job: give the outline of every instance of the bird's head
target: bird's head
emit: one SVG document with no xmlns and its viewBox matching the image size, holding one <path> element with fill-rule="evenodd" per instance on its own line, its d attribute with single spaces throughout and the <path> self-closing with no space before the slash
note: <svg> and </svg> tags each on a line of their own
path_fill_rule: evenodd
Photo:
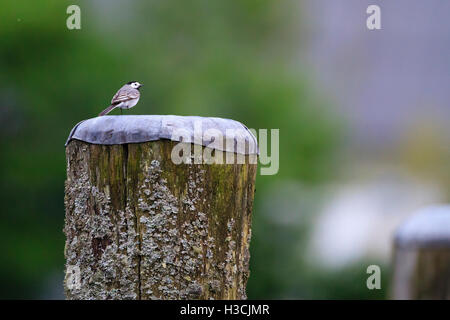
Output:
<svg viewBox="0 0 450 320">
<path fill-rule="evenodd" d="M 136 81 L 131 81 L 126 84 L 130 85 L 132 88 L 139 89 L 140 89 L 141 85 L 142 86 L 144 85 Z"/>
</svg>

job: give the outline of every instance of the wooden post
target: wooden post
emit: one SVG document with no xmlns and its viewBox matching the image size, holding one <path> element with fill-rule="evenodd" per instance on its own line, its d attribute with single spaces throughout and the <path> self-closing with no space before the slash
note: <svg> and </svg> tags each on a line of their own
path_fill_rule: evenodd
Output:
<svg viewBox="0 0 450 320">
<path fill-rule="evenodd" d="M 82 122 L 73 129 L 66 144 L 67 176 L 65 191 L 66 276 L 64 282 L 66 298 L 74 299 L 246 299 L 246 283 L 249 275 L 249 245 L 251 234 L 251 219 L 256 171 L 256 140 L 246 127 L 235 121 L 215 118 L 160 116 L 104 116 Z M 188 135 L 183 145 L 192 150 L 199 147 L 195 142 L 197 138 L 196 123 L 203 126 L 201 133 L 205 133 L 205 128 L 213 128 L 225 134 L 225 129 L 241 129 L 247 143 L 246 150 L 233 146 L 234 153 L 224 147 L 226 156 L 243 155 L 246 163 L 218 164 L 175 164 L 172 160 L 174 147 L 179 145 L 174 129 L 183 129 Z M 209 147 L 211 140 L 206 139 L 197 151 L 220 152 L 219 148 Z M 195 160 L 187 156 L 184 161 Z"/>
<path fill-rule="evenodd" d="M 440 206 L 423 209 L 398 228 L 395 238 L 394 245 L 394 267 L 393 290 L 392 294 L 394 299 L 450 299 L 450 206 Z"/>
</svg>

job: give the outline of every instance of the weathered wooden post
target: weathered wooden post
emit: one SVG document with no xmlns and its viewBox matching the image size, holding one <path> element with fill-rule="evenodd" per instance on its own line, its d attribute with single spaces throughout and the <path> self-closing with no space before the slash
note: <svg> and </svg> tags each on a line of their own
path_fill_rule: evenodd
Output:
<svg viewBox="0 0 450 320">
<path fill-rule="evenodd" d="M 450 206 L 437 206 L 424 209 L 413 216 L 398 228 L 395 238 L 394 245 L 394 267 L 393 290 L 392 294 L 394 299 L 450 299 Z"/>
<path fill-rule="evenodd" d="M 249 245 L 251 234 L 251 219 L 256 171 L 257 146 L 255 136 L 245 127 L 237 121 L 215 118 L 166 116 L 103 116 L 83 121 L 73 129 L 66 144 L 67 174 L 65 189 L 66 278 L 64 282 L 66 298 L 74 299 L 246 299 L 246 280 L 249 275 Z M 225 163 L 220 164 L 221 155 Z"/>
</svg>

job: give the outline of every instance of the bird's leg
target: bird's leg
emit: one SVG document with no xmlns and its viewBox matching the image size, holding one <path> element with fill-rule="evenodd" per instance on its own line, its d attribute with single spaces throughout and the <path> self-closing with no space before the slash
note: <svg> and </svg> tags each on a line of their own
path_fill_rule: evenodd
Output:
<svg viewBox="0 0 450 320">
<path fill-rule="evenodd" d="M 120 108 L 121 114 L 122 115 L 123 115 L 122 108 Z"/>
</svg>

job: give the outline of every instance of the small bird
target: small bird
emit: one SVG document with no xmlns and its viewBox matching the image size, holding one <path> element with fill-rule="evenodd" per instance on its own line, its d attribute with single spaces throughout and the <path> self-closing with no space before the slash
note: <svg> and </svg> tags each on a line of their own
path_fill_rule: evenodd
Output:
<svg viewBox="0 0 450 320">
<path fill-rule="evenodd" d="M 111 105 L 100 113 L 99 116 L 104 116 L 117 107 L 121 109 L 121 115 L 122 113 L 122 109 L 129 109 L 133 107 L 138 103 L 140 96 L 140 92 L 139 90 L 143 85 L 136 81 L 130 81 L 119 89 L 113 97 L 111 101 Z"/>
</svg>

